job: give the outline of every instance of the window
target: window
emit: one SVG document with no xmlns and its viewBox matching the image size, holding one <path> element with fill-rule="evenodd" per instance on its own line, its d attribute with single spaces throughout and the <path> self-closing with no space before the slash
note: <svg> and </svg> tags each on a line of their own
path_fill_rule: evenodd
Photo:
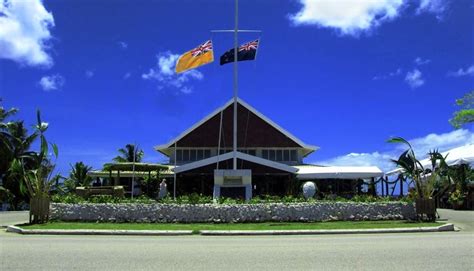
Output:
<svg viewBox="0 0 474 271">
<path fill-rule="evenodd" d="M 262 158 L 267 159 L 269 159 L 269 155 L 268 150 L 262 150 Z"/>
<path fill-rule="evenodd" d="M 275 150 L 269 150 L 269 160 L 275 161 L 276 157 L 276 154 Z"/>
<path fill-rule="evenodd" d="M 283 161 L 290 161 L 290 151 L 288 150 L 284 150 L 283 153 Z"/>
<path fill-rule="evenodd" d="M 254 156 L 256 156 L 256 150 L 252 149 L 253 150 L 248 150 L 248 154 Z"/>
<path fill-rule="evenodd" d="M 283 159 L 282 150 L 276 150 L 276 161 L 282 161 Z"/>
<path fill-rule="evenodd" d="M 211 150 L 207 149 L 205 150 L 204 151 L 204 158 L 210 158 L 211 156 Z"/>
<path fill-rule="evenodd" d="M 184 151 L 183 149 L 183 154 L 182 161 L 189 161 L 189 151 L 190 150 L 186 149 Z"/>
<path fill-rule="evenodd" d="M 176 150 L 176 161 L 182 161 L 183 159 L 183 155 L 182 150 Z"/>
<path fill-rule="evenodd" d="M 296 150 L 291 150 L 290 153 L 290 157 L 291 161 L 298 161 L 297 152 Z"/>
<path fill-rule="evenodd" d="M 204 150 L 200 149 L 198 150 L 197 151 L 197 160 L 202 160 L 204 157 Z"/>
<path fill-rule="evenodd" d="M 197 151 L 195 149 L 191 149 L 193 150 L 190 150 L 190 157 L 189 161 L 196 161 Z"/>
</svg>

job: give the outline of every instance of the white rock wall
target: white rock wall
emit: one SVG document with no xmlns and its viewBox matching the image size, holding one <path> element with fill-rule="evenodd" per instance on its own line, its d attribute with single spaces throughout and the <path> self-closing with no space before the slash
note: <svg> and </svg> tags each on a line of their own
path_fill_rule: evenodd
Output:
<svg viewBox="0 0 474 271">
<path fill-rule="evenodd" d="M 286 221 L 324 221 L 347 220 L 379 220 L 414 219 L 416 215 L 414 204 L 410 204 L 398 202 L 381 203 L 320 202 L 322 203 L 301 203 L 285 204 L 281 203 L 265 204 L 234 204 L 230 205 L 214 204 L 201 204 L 197 205 L 183 204 L 74 204 L 52 203 L 50 211 L 51 219 L 66 221 L 91 221 L 114 222 L 182 222 L 186 223 L 195 222 L 214 222 L 218 223 L 237 222 Z"/>
</svg>

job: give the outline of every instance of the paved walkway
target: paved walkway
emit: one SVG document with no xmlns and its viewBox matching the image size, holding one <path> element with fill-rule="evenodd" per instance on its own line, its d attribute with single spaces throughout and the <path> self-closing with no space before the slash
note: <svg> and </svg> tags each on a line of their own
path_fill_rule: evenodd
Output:
<svg viewBox="0 0 474 271">
<path fill-rule="evenodd" d="M 29 220 L 29 211 L 4 211 L 0 212 L 0 227 L 5 227 L 11 225 L 27 223 Z"/>
<path fill-rule="evenodd" d="M 461 211 L 449 209 L 437 209 L 438 213 L 440 216 L 440 222 L 443 222 L 452 223 L 462 231 L 473 232 L 474 232 L 474 211 Z"/>
</svg>

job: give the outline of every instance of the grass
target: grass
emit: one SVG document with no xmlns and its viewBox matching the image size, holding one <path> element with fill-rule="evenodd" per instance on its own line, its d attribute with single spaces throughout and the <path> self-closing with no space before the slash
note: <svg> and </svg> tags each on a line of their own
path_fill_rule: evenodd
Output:
<svg viewBox="0 0 474 271">
<path fill-rule="evenodd" d="M 393 221 L 359 221 L 355 222 L 351 221 L 323 222 L 273 222 L 251 223 L 225 223 L 220 224 L 204 223 L 192 223 L 188 224 L 180 223 L 98 223 L 76 222 L 50 222 L 45 224 L 27 225 L 23 225 L 22 228 L 27 229 L 90 229 L 117 230 L 192 230 L 196 232 L 200 230 L 307 230 L 340 229 L 371 229 L 392 228 L 421 227 L 440 226 L 442 223 L 411 222 L 405 221 L 395 220 Z"/>
</svg>

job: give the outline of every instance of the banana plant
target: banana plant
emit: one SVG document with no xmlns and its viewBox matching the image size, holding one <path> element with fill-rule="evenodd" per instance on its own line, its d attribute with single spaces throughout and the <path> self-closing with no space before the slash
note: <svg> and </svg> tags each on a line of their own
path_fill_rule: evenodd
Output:
<svg viewBox="0 0 474 271">
<path fill-rule="evenodd" d="M 398 159 L 391 159 L 396 165 L 404 170 L 404 175 L 405 175 L 413 180 L 418 197 L 422 198 L 427 194 L 424 190 L 424 185 L 423 185 L 421 176 L 425 170 L 423 166 L 420 162 L 416 157 L 415 153 L 412 146 L 408 141 L 401 137 L 393 137 L 386 142 L 390 143 L 394 143 L 407 145 L 408 149 L 402 153 Z"/>
<path fill-rule="evenodd" d="M 419 198 L 428 198 L 433 197 L 436 190 L 442 190 L 447 188 L 451 183 L 450 173 L 451 169 L 446 162 L 447 156 L 443 156 L 438 150 L 433 150 L 428 153 L 431 164 L 431 169 L 427 168 L 425 169 L 421 162 L 417 159 L 412 145 L 406 140 L 400 137 L 395 137 L 388 140 L 389 143 L 396 143 L 405 145 L 408 148 L 402 153 L 398 159 L 392 161 L 399 167 L 403 169 L 403 174 L 413 180 L 417 194 Z"/>
<path fill-rule="evenodd" d="M 40 148 L 39 152 L 32 152 L 27 155 L 24 155 L 14 159 L 11 164 L 10 169 L 13 175 L 22 179 L 26 191 L 30 197 L 48 197 L 53 185 L 62 177 L 59 175 L 52 176 L 55 166 L 51 158 L 57 159 L 58 155 L 58 148 L 56 144 L 49 143 L 45 137 L 45 133 L 48 127 L 48 123 L 42 122 L 40 112 L 38 109 L 37 114 L 37 124 L 35 127 L 36 132 L 40 140 Z M 49 153 L 51 147 L 52 154 Z"/>
</svg>

